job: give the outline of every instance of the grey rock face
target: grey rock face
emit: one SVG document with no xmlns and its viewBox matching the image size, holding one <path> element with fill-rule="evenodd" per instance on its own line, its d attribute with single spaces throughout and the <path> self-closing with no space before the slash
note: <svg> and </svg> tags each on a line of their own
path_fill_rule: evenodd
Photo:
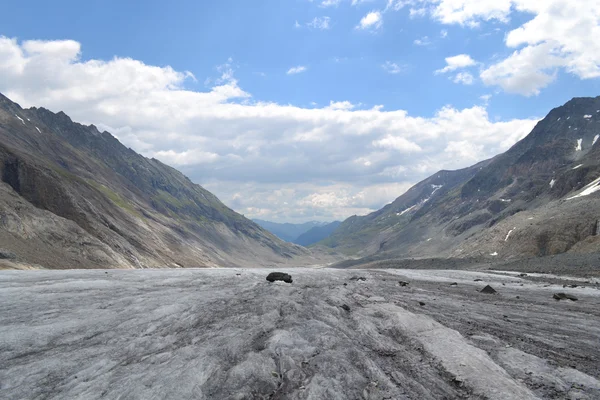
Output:
<svg viewBox="0 0 600 400">
<path fill-rule="evenodd" d="M 148 159 L 127 148 L 108 132 L 99 132 L 96 127 L 77 124 L 62 112 L 54 113 L 43 108 L 24 109 L 0 94 L 0 204 L 0 245 L 26 263 L 35 263 L 50 268 L 101 268 L 194 267 L 319 264 L 328 257 L 317 257 L 302 247 L 281 241 L 248 219 L 228 208 L 212 194 L 177 171 L 155 159 Z M 57 218 L 63 221 L 52 229 Z"/>
</svg>

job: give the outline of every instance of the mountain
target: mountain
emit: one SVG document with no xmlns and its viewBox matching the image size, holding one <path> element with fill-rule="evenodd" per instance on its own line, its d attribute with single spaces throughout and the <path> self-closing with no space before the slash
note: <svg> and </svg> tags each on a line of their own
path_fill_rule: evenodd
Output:
<svg viewBox="0 0 600 400">
<path fill-rule="evenodd" d="M 316 226 L 312 228 L 295 239 L 294 243 L 298 244 L 302 246 L 309 246 L 323 240 L 327 238 L 338 228 L 342 221 L 335 221 L 328 224 L 320 226 Z"/>
<path fill-rule="evenodd" d="M 96 267 L 109 268 L 258 266 L 286 264 L 308 264 L 318 262 L 306 249 L 280 240 L 256 224 L 225 206 L 215 196 L 174 169 L 155 159 L 148 159 L 124 146 L 108 132 L 100 132 L 94 125 L 86 126 L 74 122 L 63 112 L 55 113 L 43 108 L 23 109 L 0 93 L 0 254 L 5 258 L 15 258 L 23 264 L 37 264 L 50 268 Z"/>
<path fill-rule="evenodd" d="M 324 224 L 316 221 L 312 221 L 300 224 L 286 223 L 278 223 L 257 219 L 253 219 L 253 221 L 279 238 L 287 242 L 296 243 L 296 239 L 301 235 L 315 227 L 321 226 Z"/>
<path fill-rule="evenodd" d="M 512 258 L 549 255 L 567 252 L 595 252 L 600 250 L 600 241 L 598 236 L 600 215 L 600 196 L 594 193 L 600 190 L 600 97 L 592 98 L 576 98 L 553 110 L 537 124 L 530 134 L 504 153 L 468 168 L 457 171 L 441 171 L 417 184 L 393 202 L 382 209 L 366 216 L 354 216 L 343 222 L 334 233 L 320 243 L 350 255 L 386 257 L 494 257 Z"/>
</svg>

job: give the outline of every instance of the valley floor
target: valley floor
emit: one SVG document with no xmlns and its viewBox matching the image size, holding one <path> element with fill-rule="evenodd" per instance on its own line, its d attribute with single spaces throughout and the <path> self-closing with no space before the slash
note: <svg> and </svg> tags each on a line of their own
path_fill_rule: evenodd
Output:
<svg viewBox="0 0 600 400">
<path fill-rule="evenodd" d="M 379 270 L 289 269 L 293 284 L 266 282 L 267 270 L 138 270 L 0 271 L 0 398 L 155 399 L 501 399 L 600 399 L 600 289 L 598 278 L 571 278 L 567 283 L 579 286 L 563 288 L 562 277 L 522 276 L 515 272 L 438 270 Z M 579 301 L 553 300 L 554 292 L 572 293 Z M 495 295 L 478 292 L 488 284 L 498 291 Z"/>
</svg>

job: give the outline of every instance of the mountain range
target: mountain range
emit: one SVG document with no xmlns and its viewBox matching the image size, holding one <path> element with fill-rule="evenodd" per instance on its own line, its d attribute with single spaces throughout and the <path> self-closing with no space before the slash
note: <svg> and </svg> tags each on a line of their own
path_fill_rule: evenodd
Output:
<svg viewBox="0 0 600 400">
<path fill-rule="evenodd" d="M 312 221 L 297 224 L 291 223 L 278 223 L 257 219 L 253 219 L 253 221 L 276 236 L 283 240 L 303 246 L 309 246 L 326 238 L 338 227 L 341 222 L 340 221 L 336 221 L 329 223 L 326 222 Z"/>
<path fill-rule="evenodd" d="M 574 98 L 562 106 L 554 109 L 534 127 L 531 133 L 504 153 L 467 168 L 455 171 L 440 171 L 417 184 L 390 204 L 366 216 L 354 216 L 347 219 L 327 238 L 319 243 L 354 257 L 381 258 L 429 258 L 433 257 L 505 259 L 551 255 L 568 252 L 575 253 L 592 253 L 600 250 L 599 226 L 600 214 L 600 197 L 595 193 L 600 190 L 600 97 L 592 98 Z"/>
<path fill-rule="evenodd" d="M 64 113 L 33 107 L 25 110 L 0 93 L 0 267 L 92 268 L 229 267 L 323 265 L 343 256 L 368 260 L 399 258 L 443 258 L 514 259 L 567 253 L 594 253 L 600 250 L 600 118 L 600 98 L 576 98 L 553 110 L 535 126 L 532 132 L 504 153 L 461 170 L 438 172 L 420 182 L 382 209 L 365 216 L 353 216 L 340 223 L 275 224 L 260 220 L 253 222 L 225 206 L 218 198 L 177 171 L 155 159 L 149 159 L 124 146 L 108 132 L 74 122 Z"/>
<path fill-rule="evenodd" d="M 100 132 L 94 125 L 86 126 L 74 122 L 63 112 L 55 113 L 43 108 L 24 109 L 0 93 L 0 258 L 3 263 L 19 263 L 22 267 L 39 265 L 49 268 L 97 268 L 202 267 L 305 265 L 322 262 L 315 254 L 302 247 L 284 242 L 256 224 L 230 209 L 212 194 L 177 171 L 155 159 L 149 159 L 124 146 L 108 132 Z"/>
</svg>

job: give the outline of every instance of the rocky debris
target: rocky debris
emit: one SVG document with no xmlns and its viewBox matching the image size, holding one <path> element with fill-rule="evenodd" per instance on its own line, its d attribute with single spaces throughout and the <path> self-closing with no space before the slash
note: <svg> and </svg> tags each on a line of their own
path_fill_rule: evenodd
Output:
<svg viewBox="0 0 600 400">
<path fill-rule="evenodd" d="M 475 278 L 474 282 L 479 282 L 484 280 L 482 279 L 478 279 L 480 278 L 476 279 Z"/>
<path fill-rule="evenodd" d="M 352 281 L 366 281 L 366 278 L 364 277 L 354 276 L 349 279 Z"/>
<path fill-rule="evenodd" d="M 343 309 L 348 312 L 350 312 L 350 307 L 346 304 L 344 304 L 340 307 Z"/>
<path fill-rule="evenodd" d="M 404 281 L 400 281 L 398 282 L 400 286 L 404 287 L 409 285 L 409 282 Z"/>
<path fill-rule="evenodd" d="M 451 286 L 456 286 L 459 284 L 456 282 L 454 282 L 449 285 Z"/>
<path fill-rule="evenodd" d="M 421 306 L 425 306 L 427 304 L 425 302 L 419 301 L 419 305 Z"/>
<path fill-rule="evenodd" d="M 11 259 L 16 259 L 16 254 L 6 250 L 2 249 L 0 249 L 0 259 L 8 259 L 13 260 Z"/>
<path fill-rule="evenodd" d="M 271 274 L 270 272 L 266 278 L 267 281 L 271 282 L 278 281 L 282 281 L 288 283 L 293 283 L 292 278 L 290 274 L 279 272 L 272 272 Z"/>
<path fill-rule="evenodd" d="M 578 299 L 578 298 L 572 295 L 565 293 L 555 293 L 552 297 L 558 301 L 561 300 L 566 300 L 577 301 Z"/>
<path fill-rule="evenodd" d="M 494 294 L 498 292 L 489 285 L 485 286 L 480 292 L 481 293 L 490 294 Z"/>
<path fill-rule="evenodd" d="M 521 277 L 525 277 L 529 275 L 526 273 L 522 273 L 518 275 Z"/>
</svg>

